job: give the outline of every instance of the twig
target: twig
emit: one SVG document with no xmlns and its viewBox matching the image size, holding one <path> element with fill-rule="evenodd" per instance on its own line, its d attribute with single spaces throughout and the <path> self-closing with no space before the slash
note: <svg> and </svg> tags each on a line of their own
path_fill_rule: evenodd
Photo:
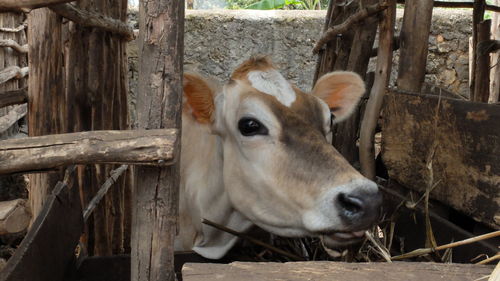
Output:
<svg viewBox="0 0 500 281">
<path fill-rule="evenodd" d="M 25 22 L 23 23 L 17 27 L 13 28 L 4 27 L 0 27 L 0 32 L 4 32 L 15 33 L 19 32 L 27 28 L 27 22 Z"/>
<path fill-rule="evenodd" d="M 439 246 L 435 248 L 423 248 L 417 249 L 408 253 L 392 257 L 392 260 L 398 260 L 415 257 L 425 255 L 433 252 L 464 245 L 469 244 L 488 239 L 500 236 L 500 230 L 496 231 L 474 237 L 451 243 Z"/>
<path fill-rule="evenodd" d="M 480 261 L 475 264 L 481 265 L 486 264 L 487 264 L 493 261 L 498 260 L 500 259 L 500 253 L 497 253 L 497 254 L 493 256 Z"/>
<path fill-rule="evenodd" d="M 391 256 L 389 252 L 385 247 L 375 240 L 371 234 L 367 231 L 366 230 L 365 235 L 372 244 L 374 244 L 380 253 L 381 255 L 387 262 L 392 263 Z"/>
<path fill-rule="evenodd" d="M 128 168 L 128 165 L 121 165 L 121 166 L 114 170 L 110 172 L 110 176 L 104 183 L 96 194 L 89 203 L 83 212 L 84 220 L 85 221 L 86 221 L 102 199 L 108 191 L 109 189 L 117 180 Z"/>
<path fill-rule="evenodd" d="M 84 10 L 78 8 L 74 5 L 70 4 L 59 4 L 57 5 L 49 6 L 50 9 L 56 13 L 74 22 L 83 26 L 99 28 L 106 31 L 118 34 L 122 36 L 127 40 L 130 41 L 134 39 L 133 29 L 126 24 L 125 22 L 105 16 L 101 14 Z"/>
<path fill-rule="evenodd" d="M 342 23 L 338 25 L 334 26 L 326 31 L 316 44 L 313 49 L 313 53 L 317 54 L 326 43 L 332 40 L 339 34 L 343 33 L 349 29 L 353 25 L 387 8 L 388 7 L 387 3 L 379 3 L 368 6 L 358 11 L 352 15 Z"/>
<path fill-rule="evenodd" d="M 15 41 L 11 39 L 0 39 L 0 47 L 9 47 L 17 51 L 18 52 L 23 54 L 28 53 L 28 45 L 26 44 L 21 46 Z"/>
<path fill-rule="evenodd" d="M 275 247 L 259 240 L 252 237 L 248 235 L 231 229 L 206 219 L 202 219 L 202 223 L 209 225 L 222 231 L 226 232 L 243 239 L 248 240 L 248 241 L 260 246 L 267 248 L 269 250 L 287 257 L 295 261 L 304 261 L 304 258 L 300 257 L 296 255 Z"/>
</svg>

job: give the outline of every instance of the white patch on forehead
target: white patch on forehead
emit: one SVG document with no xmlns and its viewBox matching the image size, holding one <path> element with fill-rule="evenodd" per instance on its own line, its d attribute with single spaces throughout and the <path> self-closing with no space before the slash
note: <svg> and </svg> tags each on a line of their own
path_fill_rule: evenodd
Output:
<svg viewBox="0 0 500 281">
<path fill-rule="evenodd" d="M 253 87 L 258 90 L 262 92 L 274 96 L 284 105 L 289 107 L 296 99 L 296 94 L 291 85 L 277 70 L 272 69 L 267 71 L 252 71 L 248 73 L 248 79 Z"/>
</svg>

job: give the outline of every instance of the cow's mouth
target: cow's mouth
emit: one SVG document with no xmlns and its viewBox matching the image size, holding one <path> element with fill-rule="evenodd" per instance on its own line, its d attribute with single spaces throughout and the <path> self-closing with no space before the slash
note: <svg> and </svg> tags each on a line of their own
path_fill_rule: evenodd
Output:
<svg viewBox="0 0 500 281">
<path fill-rule="evenodd" d="M 359 242 L 364 239 L 366 230 L 360 230 L 362 231 L 344 232 L 334 232 L 322 234 L 320 236 L 321 241 L 322 239 L 323 244 L 329 248 L 334 248 L 348 245 L 353 244 Z"/>
</svg>

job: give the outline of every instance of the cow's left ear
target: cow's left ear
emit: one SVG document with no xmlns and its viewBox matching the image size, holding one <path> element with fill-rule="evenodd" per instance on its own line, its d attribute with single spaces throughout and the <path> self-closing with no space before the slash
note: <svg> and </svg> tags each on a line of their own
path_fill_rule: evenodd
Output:
<svg viewBox="0 0 500 281">
<path fill-rule="evenodd" d="M 214 112 L 215 108 L 214 103 L 214 98 L 216 89 L 215 84 L 198 74 L 192 73 L 184 73 L 183 79 L 184 101 L 184 110 L 190 111 L 192 115 L 196 120 L 198 122 L 207 124 L 212 123 L 214 116 Z"/>
<path fill-rule="evenodd" d="M 329 107 L 335 117 L 335 121 L 338 122 L 345 119 L 350 115 L 364 93 L 365 91 L 365 85 L 360 76 L 353 72 L 343 72 L 339 71 L 326 74 L 318 80 L 312 92 L 312 94 L 323 100 Z"/>
</svg>

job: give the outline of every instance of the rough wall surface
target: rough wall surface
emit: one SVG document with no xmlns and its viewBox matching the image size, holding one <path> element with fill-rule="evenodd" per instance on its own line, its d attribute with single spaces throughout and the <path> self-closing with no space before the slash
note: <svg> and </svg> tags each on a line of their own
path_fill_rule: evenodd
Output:
<svg viewBox="0 0 500 281">
<path fill-rule="evenodd" d="M 293 11 L 289 10 L 267 11 L 241 10 L 188 10 L 186 14 L 185 33 L 185 69 L 194 70 L 214 77 L 221 81 L 226 81 L 234 68 L 251 55 L 258 53 L 270 55 L 285 76 L 298 86 L 304 90 L 310 90 L 317 58 L 311 51 L 322 31 L 326 11 Z M 468 97 L 468 37 L 472 35 L 471 20 L 471 11 L 462 9 L 435 9 L 431 31 L 426 80 Z M 133 41 L 129 47 L 130 77 L 132 98 L 136 90 L 137 68 L 137 46 Z M 402 20 L 403 10 L 399 8 L 397 16 L 398 25 L 396 34 L 399 32 Z M 396 75 L 397 67 L 393 67 L 393 82 Z M 134 24 L 136 15 L 131 14 L 131 23 Z M 394 58 L 396 64 L 399 56 L 396 51 Z M 374 59 L 370 68 L 374 70 Z"/>
</svg>

